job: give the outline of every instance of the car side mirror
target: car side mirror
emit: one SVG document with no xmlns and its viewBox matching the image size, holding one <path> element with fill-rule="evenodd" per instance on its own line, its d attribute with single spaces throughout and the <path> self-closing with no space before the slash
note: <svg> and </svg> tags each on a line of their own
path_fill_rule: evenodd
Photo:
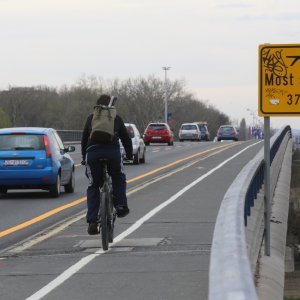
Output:
<svg viewBox="0 0 300 300">
<path fill-rule="evenodd" d="M 69 146 L 65 148 L 64 151 L 67 152 L 74 152 L 75 150 L 75 146 Z"/>
</svg>

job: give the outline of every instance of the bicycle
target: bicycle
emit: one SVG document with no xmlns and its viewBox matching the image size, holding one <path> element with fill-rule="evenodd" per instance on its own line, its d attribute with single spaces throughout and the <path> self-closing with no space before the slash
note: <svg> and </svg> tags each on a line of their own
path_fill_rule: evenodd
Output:
<svg viewBox="0 0 300 300">
<path fill-rule="evenodd" d="M 100 207 L 98 216 L 99 232 L 101 233 L 102 245 L 103 250 L 108 250 L 108 245 L 113 242 L 114 234 L 114 223 L 116 216 L 116 211 L 114 207 L 113 201 L 112 186 L 112 181 L 110 176 L 108 173 L 108 166 L 109 160 L 101 157 L 100 161 L 102 166 L 103 183 L 100 189 Z"/>
</svg>

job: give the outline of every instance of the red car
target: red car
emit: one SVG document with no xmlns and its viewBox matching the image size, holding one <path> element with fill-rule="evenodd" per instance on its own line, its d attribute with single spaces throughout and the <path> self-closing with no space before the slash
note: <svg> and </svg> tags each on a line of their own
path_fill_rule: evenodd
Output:
<svg viewBox="0 0 300 300">
<path fill-rule="evenodd" d="M 168 143 L 168 145 L 172 145 L 174 144 L 173 139 L 173 133 L 168 124 L 166 123 L 162 123 L 156 122 L 158 123 L 149 123 L 144 133 L 143 137 L 145 145 L 149 145 L 151 143 Z"/>
</svg>

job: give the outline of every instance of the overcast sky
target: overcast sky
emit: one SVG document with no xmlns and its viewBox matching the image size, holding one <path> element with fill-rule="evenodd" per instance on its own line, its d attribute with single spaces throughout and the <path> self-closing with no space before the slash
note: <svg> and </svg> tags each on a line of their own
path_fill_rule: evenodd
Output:
<svg viewBox="0 0 300 300">
<path fill-rule="evenodd" d="M 245 116 L 248 124 L 253 122 L 252 112 L 257 114 L 258 102 L 258 46 L 263 43 L 286 44 L 300 43 L 300 0 L 25 0 L 0 0 L 0 89 L 6 89 L 10 86 L 27 86 L 44 85 L 56 87 L 74 84 L 82 75 L 102 77 L 105 79 L 155 76 L 164 79 L 163 65 L 171 67 L 166 76 L 172 80 L 185 80 L 187 89 L 193 92 L 201 99 L 206 101 L 238 122 Z M 294 128 L 300 128 L 300 116 L 298 117 L 271 117 L 271 125 L 276 128 L 289 123 Z"/>
</svg>

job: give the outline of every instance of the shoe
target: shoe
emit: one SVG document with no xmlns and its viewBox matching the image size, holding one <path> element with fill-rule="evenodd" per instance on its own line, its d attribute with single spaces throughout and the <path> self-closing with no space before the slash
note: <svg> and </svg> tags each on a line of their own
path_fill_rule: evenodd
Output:
<svg viewBox="0 0 300 300">
<path fill-rule="evenodd" d="M 98 226 L 96 222 L 92 222 L 91 223 L 90 222 L 88 226 L 88 230 L 87 230 L 89 235 L 95 235 L 99 233 L 98 228 Z"/>
<path fill-rule="evenodd" d="M 129 214 L 130 211 L 129 210 L 128 206 L 117 206 L 116 209 L 118 218 L 120 218 L 124 217 Z"/>
</svg>

